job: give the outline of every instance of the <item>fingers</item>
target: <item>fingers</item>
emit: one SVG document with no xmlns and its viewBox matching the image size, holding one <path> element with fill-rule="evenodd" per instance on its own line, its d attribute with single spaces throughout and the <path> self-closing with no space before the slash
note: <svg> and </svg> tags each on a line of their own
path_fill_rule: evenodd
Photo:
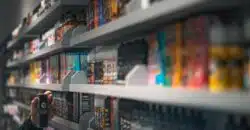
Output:
<svg viewBox="0 0 250 130">
<path fill-rule="evenodd" d="M 35 97 L 31 102 L 31 112 L 30 113 L 32 122 L 35 123 L 36 123 L 37 109 L 38 99 L 39 101 L 38 97 Z"/>
<path fill-rule="evenodd" d="M 38 97 L 35 97 L 31 102 L 31 110 L 36 110 L 38 101 L 39 100 Z"/>
<path fill-rule="evenodd" d="M 53 93 L 51 91 L 47 91 L 43 93 L 46 95 L 49 95 Z"/>
<path fill-rule="evenodd" d="M 50 104 L 52 103 L 53 99 L 52 92 L 50 91 L 46 91 L 44 94 L 48 96 L 48 100 Z"/>
<path fill-rule="evenodd" d="M 49 120 L 51 120 L 54 116 L 55 112 L 56 108 L 55 110 L 55 105 L 54 101 L 53 101 L 50 106 L 49 111 Z"/>
<path fill-rule="evenodd" d="M 50 108 L 49 106 L 49 112 L 48 110 L 49 114 L 48 112 L 49 118 L 50 121 L 54 116 L 55 112 L 55 104 L 53 100 L 52 92 L 50 91 L 46 91 L 44 94 L 48 96 L 48 100 L 50 105 L 49 104 Z"/>
</svg>

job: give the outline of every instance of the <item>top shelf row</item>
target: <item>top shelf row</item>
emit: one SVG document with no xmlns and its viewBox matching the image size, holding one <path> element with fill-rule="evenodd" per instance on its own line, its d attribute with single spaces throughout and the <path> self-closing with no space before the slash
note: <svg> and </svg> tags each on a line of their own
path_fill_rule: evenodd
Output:
<svg viewBox="0 0 250 130">
<path fill-rule="evenodd" d="M 45 50 L 46 52 L 41 51 L 28 57 L 29 58 L 25 57 L 18 61 L 16 61 L 7 65 L 9 67 L 17 66 L 24 62 L 31 60 L 57 52 L 63 48 L 78 47 L 86 47 L 98 45 L 109 42 L 115 42 L 125 40 L 133 37 L 142 36 L 158 26 L 163 24 L 174 19 L 181 19 L 189 15 L 199 12 L 204 12 L 216 10 L 220 10 L 225 8 L 229 8 L 236 7 L 243 5 L 249 5 L 250 2 L 247 0 L 243 0 L 240 2 L 237 0 L 227 0 L 226 2 L 222 2 L 225 0 L 220 0 L 221 2 L 214 0 L 187 0 L 183 1 L 165 0 L 160 0 L 160 2 L 156 2 L 150 6 L 142 6 L 146 0 L 140 0 L 141 4 L 141 9 L 137 10 L 130 9 L 134 11 L 125 14 L 121 17 L 110 22 L 104 25 L 94 29 L 90 31 L 86 31 L 87 29 L 81 26 L 73 31 L 68 37 L 63 37 L 68 40 L 62 40 L 62 45 L 54 47 Z M 30 24 L 19 28 L 18 35 L 14 38 L 7 44 L 7 48 L 10 50 L 15 48 L 19 46 L 23 46 L 25 42 L 27 42 L 33 39 L 37 38 L 43 33 L 48 30 L 55 25 L 55 24 L 62 16 L 66 12 L 71 9 L 81 10 L 89 4 L 89 0 L 52 0 L 50 6 L 46 7 L 39 17 L 33 18 L 35 16 L 32 16 Z M 132 1 L 130 4 L 134 4 Z"/>
<path fill-rule="evenodd" d="M 76 7 L 87 5 L 87 0 L 50 0 L 50 4 L 42 2 L 35 8 L 34 8 L 33 12 L 28 14 L 27 18 L 25 18 L 21 24 L 12 32 L 12 40 L 7 44 L 7 48 L 10 49 L 16 47 L 16 45 L 20 44 L 27 41 L 35 38 L 42 33 L 43 33 L 54 25 L 62 15 L 64 13 L 68 10 L 72 8 L 78 8 Z"/>
</svg>

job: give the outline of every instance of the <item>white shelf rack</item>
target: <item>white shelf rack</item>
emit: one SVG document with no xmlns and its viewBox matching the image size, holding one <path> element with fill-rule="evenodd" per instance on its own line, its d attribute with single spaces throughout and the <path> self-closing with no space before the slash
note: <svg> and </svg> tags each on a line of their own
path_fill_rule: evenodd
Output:
<svg viewBox="0 0 250 130">
<path fill-rule="evenodd" d="M 38 84 L 34 85 L 22 84 L 8 84 L 10 85 L 6 85 L 10 88 L 22 88 L 37 89 L 47 90 L 56 91 L 63 91 L 63 85 L 61 84 L 48 84 L 50 85 L 46 84 Z"/>
</svg>

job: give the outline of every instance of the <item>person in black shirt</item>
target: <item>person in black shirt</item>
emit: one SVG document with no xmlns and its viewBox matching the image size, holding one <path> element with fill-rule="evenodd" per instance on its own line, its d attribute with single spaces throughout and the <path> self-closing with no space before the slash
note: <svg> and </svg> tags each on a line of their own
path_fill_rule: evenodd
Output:
<svg viewBox="0 0 250 130">
<path fill-rule="evenodd" d="M 20 126 L 19 130 L 44 130 L 41 128 L 37 127 L 37 107 L 38 99 L 36 96 L 31 102 L 31 110 L 29 118 L 24 121 L 24 123 Z M 52 93 L 49 91 L 47 91 L 43 94 L 45 94 L 49 97 L 48 98 L 50 104 L 49 109 L 49 120 L 51 120 L 53 118 L 55 109 L 53 100 Z"/>
</svg>

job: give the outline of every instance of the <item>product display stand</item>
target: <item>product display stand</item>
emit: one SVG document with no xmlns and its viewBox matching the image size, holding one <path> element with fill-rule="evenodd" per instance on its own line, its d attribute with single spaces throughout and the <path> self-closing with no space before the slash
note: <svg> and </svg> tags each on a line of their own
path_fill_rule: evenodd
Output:
<svg viewBox="0 0 250 130">
<path fill-rule="evenodd" d="M 148 80 L 147 82 L 148 76 L 147 69 L 146 65 L 137 65 L 126 75 L 125 82 L 125 86 L 137 86 L 135 85 L 143 86 L 147 86 L 148 84 Z"/>
<path fill-rule="evenodd" d="M 70 84 L 87 84 L 88 81 L 86 76 L 86 72 L 82 71 L 78 71 L 78 72 L 71 71 L 71 73 L 70 71 L 64 79 L 62 85 L 63 83 L 62 88 L 62 90 L 65 91 L 69 91 L 69 88 Z"/>
</svg>

